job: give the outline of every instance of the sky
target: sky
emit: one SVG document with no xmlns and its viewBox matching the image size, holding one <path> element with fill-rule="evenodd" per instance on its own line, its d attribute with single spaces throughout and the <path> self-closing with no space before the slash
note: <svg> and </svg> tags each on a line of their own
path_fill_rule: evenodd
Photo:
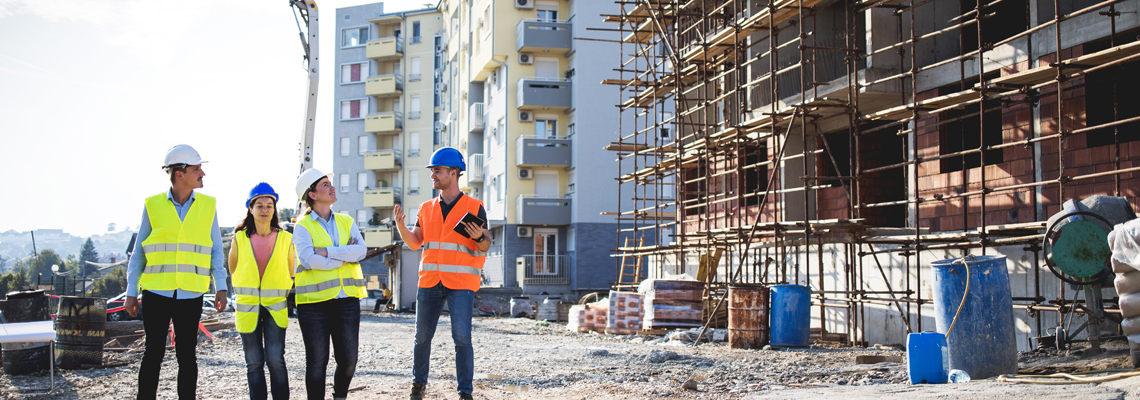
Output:
<svg viewBox="0 0 1140 400">
<path fill-rule="evenodd" d="M 245 215 L 244 205 L 250 189 L 259 182 L 268 182 L 279 193 L 281 207 L 293 207 L 297 201 L 293 183 L 299 172 L 299 150 L 307 82 L 297 24 L 287 0 L 200 1 L 145 0 L 0 0 L 0 181 L 4 187 L 0 208 L 8 211 L 0 230 L 61 229 L 78 237 L 106 233 L 112 222 L 118 231 L 139 226 L 145 197 L 168 190 L 170 181 L 161 168 L 166 150 L 177 144 L 190 144 L 206 159 L 204 185 L 200 192 L 216 197 L 219 225 L 232 226 Z M 328 173 L 332 167 L 332 94 L 334 78 L 335 20 L 329 17 L 320 21 L 321 73 L 314 152 L 314 166 Z M 384 1 L 385 13 L 424 8 L 427 0 Z M 335 8 L 367 4 L 372 1 L 317 1 L 322 16 L 335 16 Z"/>
</svg>

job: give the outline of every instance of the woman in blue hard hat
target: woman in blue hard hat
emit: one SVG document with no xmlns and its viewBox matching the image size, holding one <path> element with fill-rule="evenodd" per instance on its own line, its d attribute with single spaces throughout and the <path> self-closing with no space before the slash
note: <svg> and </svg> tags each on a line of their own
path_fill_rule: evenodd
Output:
<svg viewBox="0 0 1140 400">
<path fill-rule="evenodd" d="M 280 228 L 276 206 L 278 196 L 271 186 L 263 182 L 252 188 L 246 203 L 247 216 L 237 225 L 229 254 L 229 268 L 232 278 L 233 291 L 237 296 L 235 307 L 236 328 L 241 335 L 246 362 L 250 398 L 256 400 L 268 399 L 264 366 L 269 365 L 270 385 L 274 400 L 283 400 L 289 397 L 288 377 L 284 357 L 285 333 L 288 323 L 286 298 L 291 287 L 296 258 L 291 234 Z"/>
</svg>

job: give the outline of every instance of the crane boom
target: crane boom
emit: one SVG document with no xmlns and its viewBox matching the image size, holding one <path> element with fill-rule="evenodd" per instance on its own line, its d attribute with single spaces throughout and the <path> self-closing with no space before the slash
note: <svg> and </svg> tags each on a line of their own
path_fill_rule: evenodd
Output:
<svg viewBox="0 0 1140 400">
<path fill-rule="evenodd" d="M 315 120 L 317 105 L 317 96 L 319 77 L 318 69 L 319 65 L 319 24 L 318 11 L 314 0 L 289 0 L 297 21 L 301 42 L 305 53 L 304 58 L 308 75 L 307 94 L 305 112 L 303 116 L 303 127 L 300 145 L 300 172 L 313 167 L 312 151 L 314 142 Z M 300 27 L 303 19 L 304 27 Z"/>
</svg>

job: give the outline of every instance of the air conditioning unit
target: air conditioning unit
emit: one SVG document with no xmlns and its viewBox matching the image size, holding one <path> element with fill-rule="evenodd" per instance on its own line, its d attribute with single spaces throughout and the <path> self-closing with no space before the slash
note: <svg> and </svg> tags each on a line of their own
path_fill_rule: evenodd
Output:
<svg viewBox="0 0 1140 400">
<path fill-rule="evenodd" d="M 532 231 L 532 227 L 526 226 L 517 226 L 517 236 L 523 238 L 533 237 L 532 236 L 533 232 Z"/>
<path fill-rule="evenodd" d="M 528 111 L 520 111 L 518 115 L 519 117 L 519 122 L 533 122 L 534 118 L 532 113 Z"/>
<path fill-rule="evenodd" d="M 519 53 L 518 59 L 520 64 L 527 65 L 532 65 L 534 62 L 534 58 L 532 54 L 528 53 Z"/>
<path fill-rule="evenodd" d="M 517 170 L 518 178 L 521 179 L 528 180 L 533 179 L 534 173 L 532 169 L 526 168 L 521 168 Z"/>
<path fill-rule="evenodd" d="M 533 9 L 534 7 L 534 0 L 515 0 L 514 4 L 516 8 L 523 9 Z"/>
</svg>

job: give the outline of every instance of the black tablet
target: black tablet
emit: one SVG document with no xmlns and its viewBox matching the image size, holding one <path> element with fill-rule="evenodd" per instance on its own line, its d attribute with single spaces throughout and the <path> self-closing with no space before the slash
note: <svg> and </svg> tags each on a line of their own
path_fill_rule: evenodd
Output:
<svg viewBox="0 0 1140 400">
<path fill-rule="evenodd" d="M 480 227 L 484 227 L 485 221 L 477 216 L 468 212 L 464 216 L 461 221 L 454 226 L 453 230 L 461 235 L 470 239 L 473 239 L 467 232 L 463 225 L 469 222 L 474 222 Z"/>
</svg>

